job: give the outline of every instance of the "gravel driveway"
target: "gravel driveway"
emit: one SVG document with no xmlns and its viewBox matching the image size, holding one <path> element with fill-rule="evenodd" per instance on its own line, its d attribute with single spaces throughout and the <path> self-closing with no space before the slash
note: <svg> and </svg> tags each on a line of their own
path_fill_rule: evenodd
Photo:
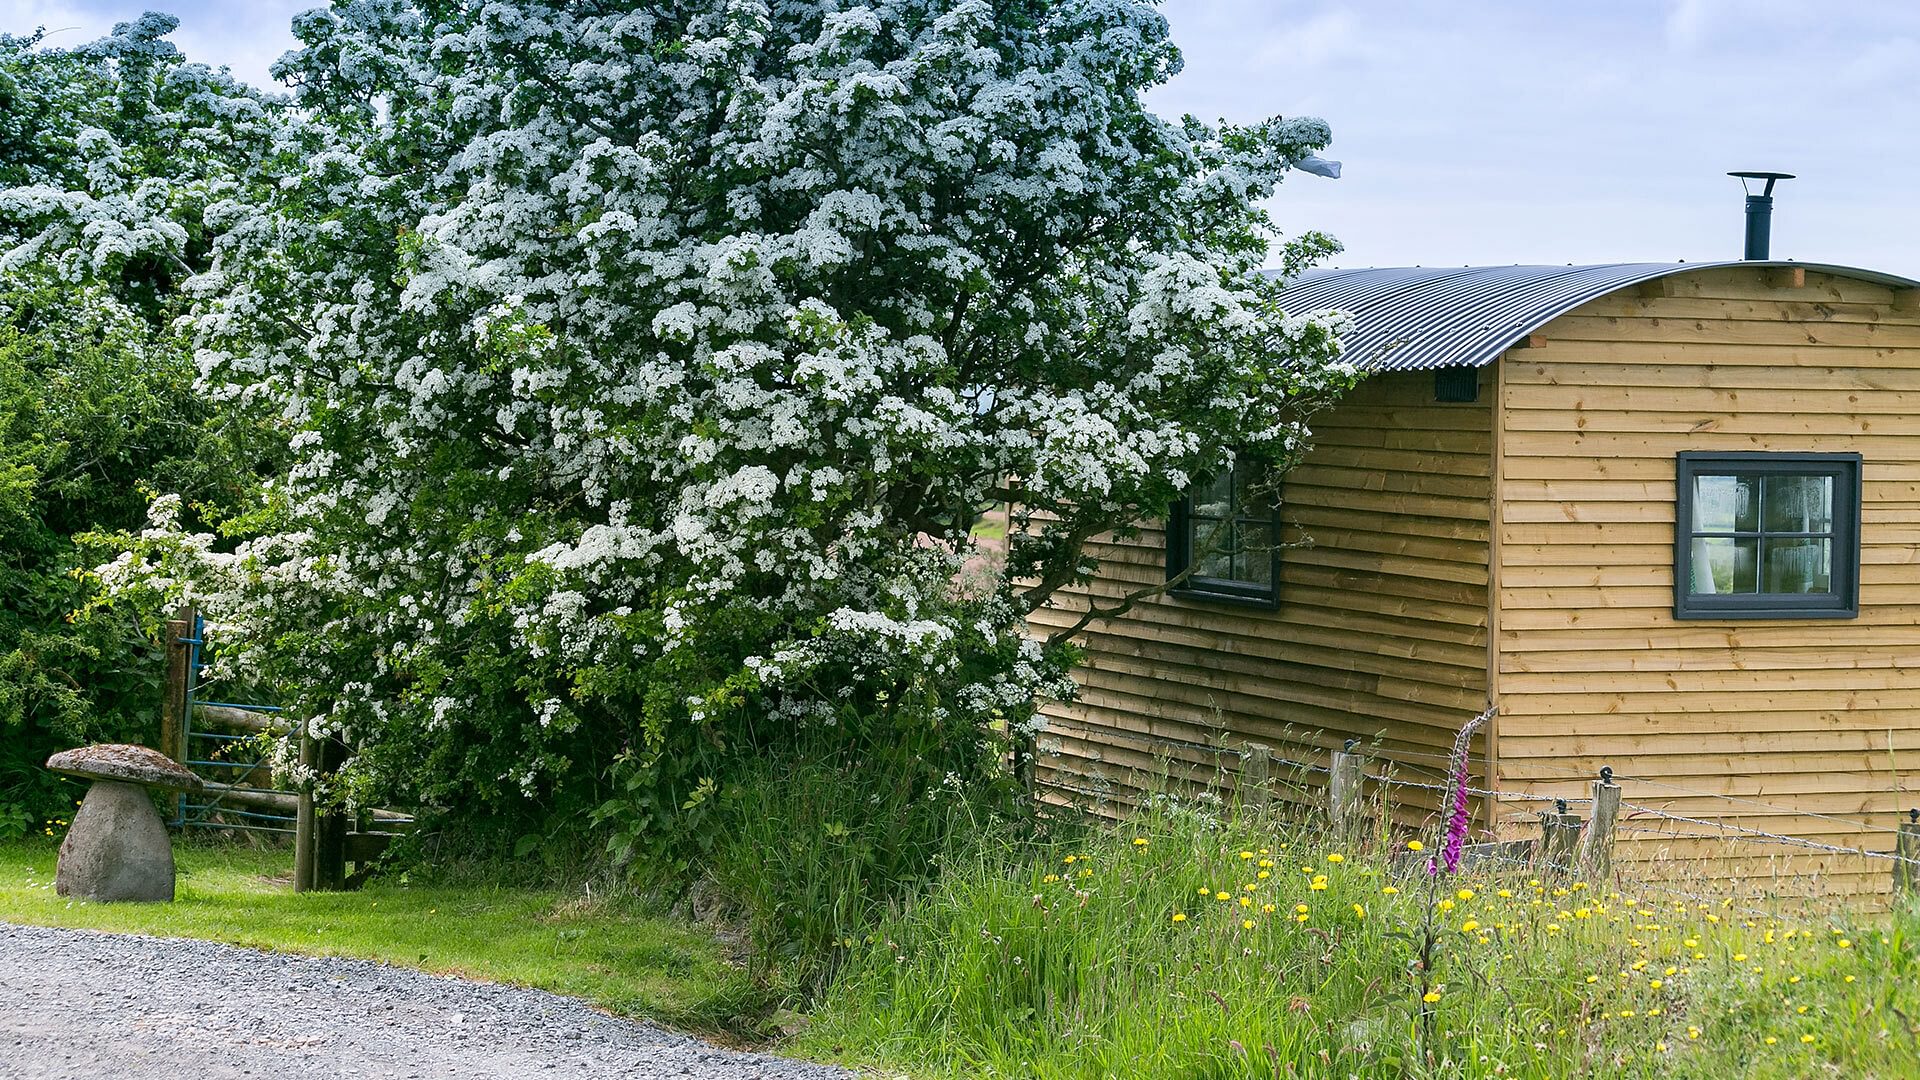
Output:
<svg viewBox="0 0 1920 1080">
<path fill-rule="evenodd" d="M 355 960 L 290 956 L 206 942 L 0 925 L 0 1079 L 21 1080 L 112 1077 L 133 1080 L 286 1080 L 293 1077 L 366 1078 L 672 1078 L 849 1079 L 843 1070 L 720 1049 L 649 1025 L 611 1018 L 574 1000 L 539 991 L 463 981 Z"/>
</svg>

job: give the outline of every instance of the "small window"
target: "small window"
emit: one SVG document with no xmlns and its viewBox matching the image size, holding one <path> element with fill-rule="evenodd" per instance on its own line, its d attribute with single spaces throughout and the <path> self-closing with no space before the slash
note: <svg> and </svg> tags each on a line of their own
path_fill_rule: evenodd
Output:
<svg viewBox="0 0 1920 1080">
<path fill-rule="evenodd" d="M 1861 458 L 1858 454 L 1686 453 L 1678 454 L 1675 562 L 1675 617 L 1683 619 L 1790 618 L 1850 618 L 1858 615 L 1859 534 Z"/>
<path fill-rule="evenodd" d="M 1263 488 L 1265 470 L 1250 463 L 1196 485 L 1189 496 L 1172 507 L 1167 528 L 1167 574 L 1171 580 L 1197 561 L 1192 574 L 1173 590 L 1177 595 L 1271 606 L 1276 605 L 1279 564 L 1279 501 L 1276 492 Z"/>
</svg>

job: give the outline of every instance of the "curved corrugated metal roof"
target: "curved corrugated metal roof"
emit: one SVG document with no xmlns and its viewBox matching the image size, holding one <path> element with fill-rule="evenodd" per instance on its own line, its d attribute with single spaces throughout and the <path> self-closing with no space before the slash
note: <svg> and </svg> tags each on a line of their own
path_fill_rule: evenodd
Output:
<svg viewBox="0 0 1920 1080">
<path fill-rule="evenodd" d="M 1676 274 L 1727 267 L 1794 267 L 1901 288 L 1920 287 L 1920 281 L 1884 273 L 1834 265 L 1766 261 L 1694 263 L 1640 263 L 1569 266 L 1525 265 L 1453 268 L 1386 268 L 1311 271 L 1285 288 L 1280 300 L 1287 311 L 1302 312 L 1335 308 L 1353 312 L 1357 325 L 1346 341 L 1346 353 L 1373 370 L 1416 370 L 1488 364 L 1530 332 L 1576 307 L 1620 289 Z"/>
</svg>

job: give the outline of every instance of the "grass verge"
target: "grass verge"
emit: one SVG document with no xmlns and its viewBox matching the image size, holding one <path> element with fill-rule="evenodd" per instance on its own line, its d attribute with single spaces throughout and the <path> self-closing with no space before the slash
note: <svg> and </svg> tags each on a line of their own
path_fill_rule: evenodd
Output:
<svg viewBox="0 0 1920 1080">
<path fill-rule="evenodd" d="M 1002 846 L 950 864 L 930 891 L 849 946 L 839 977 L 801 1043 L 811 1055 L 908 1069 L 919 1075 L 1087 1080 L 1111 1077 L 1241 1078 L 1460 1077 L 1908 1078 L 1920 1075 L 1920 922 L 1911 914 L 1833 920 L 1750 913 L 1729 898 L 1675 900 L 1518 876 L 1428 875 L 1419 852 L 1338 850 L 1283 822 L 1224 824 L 1199 813 L 1146 814 L 1120 832 L 1092 835 L 1070 845 Z"/>
<path fill-rule="evenodd" d="M 178 897 L 173 904 L 98 904 L 58 897 L 52 889 L 57 850 L 52 841 L 0 844 L 0 921 L 213 940 L 250 947 L 379 961 L 441 973 L 534 987 L 577 997 L 617 1014 L 646 1019 L 725 1040 L 753 1029 L 763 994 L 744 971 L 729 960 L 710 930 L 675 922 L 630 901 L 550 890 L 466 884 L 414 884 L 404 877 L 377 881 L 353 893 L 292 893 L 290 852 L 214 843 L 177 843 Z"/>
</svg>

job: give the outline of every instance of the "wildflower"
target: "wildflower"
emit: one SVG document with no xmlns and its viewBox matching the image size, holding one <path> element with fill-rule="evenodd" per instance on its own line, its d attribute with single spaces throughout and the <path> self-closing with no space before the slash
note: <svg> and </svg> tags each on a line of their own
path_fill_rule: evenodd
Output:
<svg viewBox="0 0 1920 1080">
<path fill-rule="evenodd" d="M 1842 938 L 1837 943 L 1838 947 L 1844 949 L 1848 949 L 1852 947 L 1852 943 L 1850 939 Z"/>
<path fill-rule="evenodd" d="M 1076 856 L 1072 855 L 1067 855 L 1063 861 L 1065 865 L 1072 865 L 1078 861 Z"/>
<path fill-rule="evenodd" d="M 1138 837 L 1132 840 L 1133 847 L 1139 848 L 1144 847 L 1148 845 L 1148 840 L 1145 838 Z"/>
<path fill-rule="evenodd" d="M 1258 861 L 1257 866 L 1262 869 L 1270 869 L 1275 866 L 1275 862 L 1269 858 L 1263 858 Z"/>
<path fill-rule="evenodd" d="M 1396 895 L 1399 891 L 1394 885 L 1387 885 L 1381 889 L 1382 895 Z"/>
<path fill-rule="evenodd" d="M 1429 1004 L 1440 1002 L 1442 996 L 1438 989 L 1426 991 L 1421 1000 Z"/>
<path fill-rule="evenodd" d="M 1767 1036 L 1764 1040 L 1765 1044 L 1770 1046 L 1776 1044 L 1778 1040 L 1773 1036 Z"/>
<path fill-rule="evenodd" d="M 1701 1030 L 1696 1026 L 1689 1026 L 1687 1030 L 1689 1040 L 1697 1040 L 1701 1034 Z"/>
<path fill-rule="evenodd" d="M 1683 946 L 1689 949 L 1698 949 L 1699 943 L 1696 939 L 1688 938 L 1683 941 Z"/>
<path fill-rule="evenodd" d="M 1442 898 L 1437 905 L 1438 909 L 1444 912 L 1450 912 L 1456 905 L 1452 899 Z"/>
<path fill-rule="evenodd" d="M 1270 876 L 1270 871 L 1264 869 L 1257 872 L 1257 878 L 1261 880 L 1267 880 Z"/>
<path fill-rule="evenodd" d="M 1655 990 L 1661 989 L 1663 985 L 1663 981 L 1659 979 L 1653 979 L 1649 981 L 1649 988 Z"/>
<path fill-rule="evenodd" d="M 1804 1044 L 1810 1044 L 1815 1042 L 1815 1036 L 1809 1033 L 1801 1036 L 1800 1041 Z"/>
<path fill-rule="evenodd" d="M 1849 974 L 1844 977 L 1844 982 L 1849 983 L 1853 983 L 1856 979 L 1855 975 Z"/>
<path fill-rule="evenodd" d="M 1327 881 L 1323 878 L 1317 878 L 1309 885 L 1310 891 L 1325 891 L 1328 887 Z"/>
<path fill-rule="evenodd" d="M 1058 882 L 1060 879 L 1058 875 L 1054 874 L 1048 874 L 1043 879 L 1043 883 L 1049 884 Z"/>
<path fill-rule="evenodd" d="M 1463 933 L 1470 933 L 1479 928 L 1479 925 L 1476 920 L 1468 919 L 1462 924 L 1461 929 Z"/>
<path fill-rule="evenodd" d="M 1418 838 L 1407 842 L 1407 849 L 1416 852 L 1424 851 L 1424 844 Z"/>
<path fill-rule="evenodd" d="M 1353 903 L 1352 909 L 1356 917 L 1364 919 L 1367 913 L 1365 907 L 1358 903 Z"/>
<path fill-rule="evenodd" d="M 1306 904 L 1296 904 L 1295 911 L 1300 914 L 1305 914 L 1310 910 Z"/>
<path fill-rule="evenodd" d="M 1238 853 L 1240 859 L 1245 860 L 1250 860 L 1254 858 L 1255 854 L 1252 850 L 1243 850 Z"/>
<path fill-rule="evenodd" d="M 1662 1053 L 1667 1052 L 1668 1048 L 1667 1044 L 1664 1042 L 1656 1042 L 1656 1051 Z"/>
<path fill-rule="evenodd" d="M 1215 899 L 1223 902 L 1232 899 L 1231 894 L 1223 890 L 1216 892 Z"/>
<path fill-rule="evenodd" d="M 1332 853 L 1326 856 L 1326 862 L 1337 864 L 1344 861 L 1344 855 L 1340 853 Z"/>
<path fill-rule="evenodd" d="M 1274 913 L 1276 910 L 1276 905 L 1272 903 L 1267 903 L 1262 905 L 1261 909 L 1263 913 L 1270 914 Z"/>
<path fill-rule="evenodd" d="M 1172 922 L 1177 923 L 1187 921 L 1188 916 L 1183 912 L 1177 912 L 1172 915 Z"/>
<path fill-rule="evenodd" d="M 1467 888 L 1462 888 L 1456 892 L 1457 898 L 1462 901 L 1467 901 L 1473 899 L 1475 895 L 1474 890 Z"/>
<path fill-rule="evenodd" d="M 1250 897 L 1242 896 L 1239 900 L 1240 905 L 1243 907 L 1251 907 L 1253 902 Z"/>
<path fill-rule="evenodd" d="M 1248 919 L 1243 919 L 1241 924 L 1244 930 L 1252 930 L 1256 923 L 1250 918 Z"/>
<path fill-rule="evenodd" d="M 1198 889 L 1198 894 L 1203 897 L 1210 896 L 1213 891 L 1210 887 L 1203 886 Z"/>
<path fill-rule="evenodd" d="M 1734 962 L 1739 963 L 1745 962 L 1748 958 L 1747 954 L 1743 952 L 1739 952 L 1734 954 L 1732 958 Z"/>
<path fill-rule="evenodd" d="M 1598 982 L 1599 977 L 1595 974 L 1590 974 L 1585 977 L 1585 982 L 1590 985 Z"/>
<path fill-rule="evenodd" d="M 1497 896 L 1502 899 L 1510 899 L 1514 896 L 1511 890 L 1503 888 L 1497 891 Z"/>
</svg>

